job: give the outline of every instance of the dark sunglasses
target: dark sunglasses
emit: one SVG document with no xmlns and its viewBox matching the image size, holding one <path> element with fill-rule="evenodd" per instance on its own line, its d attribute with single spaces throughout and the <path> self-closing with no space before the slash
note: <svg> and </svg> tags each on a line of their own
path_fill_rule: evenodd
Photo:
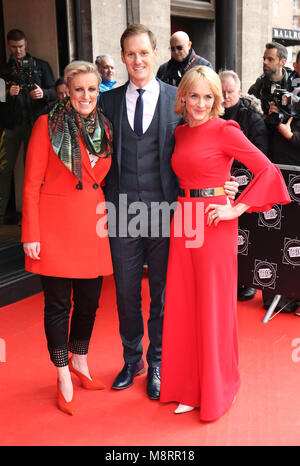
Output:
<svg viewBox="0 0 300 466">
<path fill-rule="evenodd" d="M 176 49 L 178 51 L 182 51 L 183 50 L 183 46 L 179 45 L 181 46 L 179 46 L 170 47 L 170 49 L 173 53 Z"/>
</svg>

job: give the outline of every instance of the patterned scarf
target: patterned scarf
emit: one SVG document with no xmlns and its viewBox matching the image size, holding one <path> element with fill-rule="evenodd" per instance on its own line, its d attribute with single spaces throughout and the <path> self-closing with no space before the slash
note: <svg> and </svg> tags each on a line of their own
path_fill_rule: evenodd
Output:
<svg viewBox="0 0 300 466">
<path fill-rule="evenodd" d="M 83 118 L 72 106 L 69 97 L 67 98 L 58 102 L 49 113 L 48 120 L 48 125 L 50 140 L 54 151 L 67 168 L 74 174 L 79 181 L 79 189 L 82 189 L 82 164 L 79 137 L 81 137 L 88 151 L 100 158 L 108 158 L 112 153 L 112 126 L 108 119 L 102 113 L 98 104 L 95 109 L 87 118 Z"/>
</svg>

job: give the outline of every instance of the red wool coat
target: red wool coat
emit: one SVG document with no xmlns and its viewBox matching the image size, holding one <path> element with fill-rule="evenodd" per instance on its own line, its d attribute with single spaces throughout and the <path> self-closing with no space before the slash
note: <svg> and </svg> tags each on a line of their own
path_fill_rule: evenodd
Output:
<svg viewBox="0 0 300 466">
<path fill-rule="evenodd" d="M 101 185 L 111 165 L 111 157 L 99 160 L 93 169 L 82 141 L 80 140 L 82 163 L 82 190 L 77 189 L 78 180 L 72 173 L 60 160 L 53 150 L 48 133 L 48 115 L 42 115 L 37 121 L 33 129 L 27 152 L 23 193 L 22 230 L 21 242 L 41 242 L 40 260 L 33 260 L 25 256 L 25 270 L 43 275 L 72 278 L 94 278 L 100 275 L 108 275 L 113 273 L 108 235 L 99 237 L 96 230 L 97 222 L 106 225 L 104 208 L 99 209 L 103 214 L 96 214 L 97 206 L 105 201 Z"/>
</svg>

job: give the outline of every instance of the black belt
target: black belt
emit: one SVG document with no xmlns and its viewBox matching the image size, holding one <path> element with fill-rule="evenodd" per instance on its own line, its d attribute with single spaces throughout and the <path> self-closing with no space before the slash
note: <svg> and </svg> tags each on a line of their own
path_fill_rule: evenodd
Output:
<svg viewBox="0 0 300 466">
<path fill-rule="evenodd" d="M 216 188 L 193 189 L 185 189 L 179 188 L 179 196 L 182 197 L 211 197 L 223 195 L 226 195 L 225 191 L 223 187 L 218 187 Z"/>
</svg>

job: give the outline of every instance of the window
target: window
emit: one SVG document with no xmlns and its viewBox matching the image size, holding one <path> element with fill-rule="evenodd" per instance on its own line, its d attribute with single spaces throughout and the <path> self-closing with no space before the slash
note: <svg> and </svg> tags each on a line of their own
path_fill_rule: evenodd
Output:
<svg viewBox="0 0 300 466">
<path fill-rule="evenodd" d="M 293 26 L 294 28 L 298 28 L 299 23 L 298 18 L 298 16 L 293 16 Z"/>
</svg>

